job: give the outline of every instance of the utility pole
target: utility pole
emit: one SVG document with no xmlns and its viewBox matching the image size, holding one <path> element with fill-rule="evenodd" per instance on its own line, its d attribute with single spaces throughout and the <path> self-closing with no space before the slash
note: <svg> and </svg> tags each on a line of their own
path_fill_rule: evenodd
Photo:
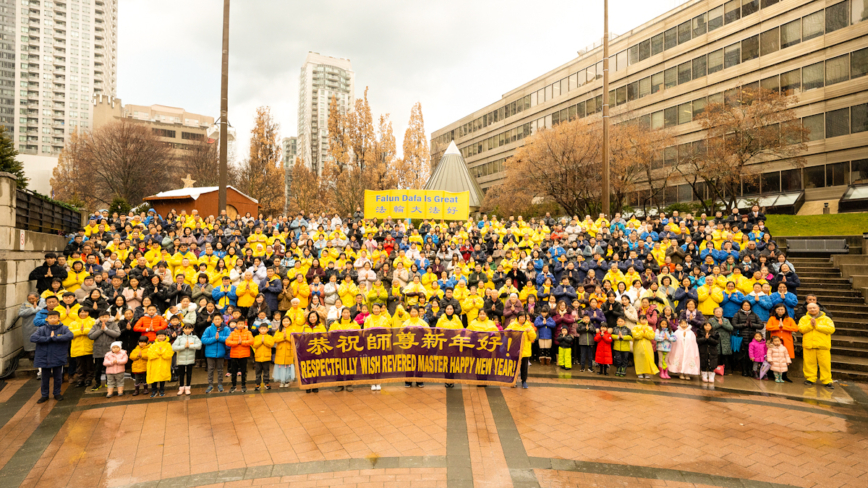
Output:
<svg viewBox="0 0 868 488">
<path fill-rule="evenodd" d="M 219 196 L 218 211 L 222 212 L 227 208 L 228 160 L 228 135 L 227 131 L 228 119 L 228 64 L 230 0 L 224 0 L 223 13 L 222 67 L 221 78 L 220 131 L 219 164 Z"/>
<path fill-rule="evenodd" d="M 608 125 L 609 127 L 609 54 L 608 7 L 608 0 L 604 0 L 604 28 L 603 51 L 603 86 L 602 90 L 603 108 L 603 115 L 602 174 L 601 196 L 602 198 L 602 213 L 608 215 L 610 208 L 610 174 Z"/>
</svg>

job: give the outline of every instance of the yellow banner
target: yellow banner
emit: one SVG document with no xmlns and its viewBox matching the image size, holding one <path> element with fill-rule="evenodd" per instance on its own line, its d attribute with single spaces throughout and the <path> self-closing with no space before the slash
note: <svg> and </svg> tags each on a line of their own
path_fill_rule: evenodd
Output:
<svg viewBox="0 0 868 488">
<path fill-rule="evenodd" d="M 395 219 L 461 220 L 467 220 L 469 216 L 469 192 L 456 193 L 433 190 L 399 190 L 373 191 L 365 190 L 364 219 L 384 219 L 388 217 Z"/>
</svg>

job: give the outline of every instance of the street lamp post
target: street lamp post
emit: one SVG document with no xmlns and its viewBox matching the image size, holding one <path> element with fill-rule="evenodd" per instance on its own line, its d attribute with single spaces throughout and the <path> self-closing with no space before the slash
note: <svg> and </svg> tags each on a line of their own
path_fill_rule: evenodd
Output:
<svg viewBox="0 0 868 488">
<path fill-rule="evenodd" d="M 602 160 L 602 182 L 601 187 L 602 213 L 607 214 L 610 210 L 610 174 L 608 125 L 609 126 L 609 51 L 608 42 L 609 44 L 608 20 L 608 0 L 604 0 L 604 27 L 603 50 L 603 86 L 602 90 L 603 106 L 603 115 L 602 119 L 603 125 Z"/>
<path fill-rule="evenodd" d="M 219 194 L 218 211 L 222 212 L 226 209 L 227 203 L 228 159 L 228 136 L 227 132 L 228 118 L 228 64 L 230 0 L 224 0 L 223 19 L 222 58 L 221 83 L 220 133 L 219 162 Z"/>
</svg>

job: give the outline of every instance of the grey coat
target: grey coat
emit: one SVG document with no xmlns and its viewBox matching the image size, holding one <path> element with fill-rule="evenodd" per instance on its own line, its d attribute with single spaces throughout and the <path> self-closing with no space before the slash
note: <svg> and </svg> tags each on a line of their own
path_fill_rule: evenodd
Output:
<svg viewBox="0 0 868 488">
<path fill-rule="evenodd" d="M 714 315 L 708 319 L 708 323 L 712 324 L 712 331 L 718 333 L 719 337 L 718 353 L 721 355 L 732 355 L 731 336 L 731 332 L 733 331 L 733 327 L 728 319 L 722 317 L 719 321 Z"/>
<path fill-rule="evenodd" d="M 176 363 L 178 366 L 194 364 L 196 359 L 196 351 L 202 348 L 202 343 L 199 337 L 192 334 L 188 335 L 182 334 L 177 337 L 172 345 L 173 350 L 175 351 L 176 359 Z M 185 348 L 185 345 L 189 343 L 190 348 Z"/>
<path fill-rule="evenodd" d="M 111 343 L 117 340 L 121 333 L 119 327 L 115 321 L 110 321 L 106 323 L 106 329 L 103 330 L 99 321 L 97 321 L 87 336 L 94 341 L 93 348 L 93 358 L 103 358 L 111 349 Z"/>
</svg>

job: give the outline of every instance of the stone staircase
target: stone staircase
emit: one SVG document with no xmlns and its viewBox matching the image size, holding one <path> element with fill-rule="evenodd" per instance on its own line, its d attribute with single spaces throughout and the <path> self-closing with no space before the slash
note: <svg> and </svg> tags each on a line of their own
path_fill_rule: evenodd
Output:
<svg viewBox="0 0 868 488">
<path fill-rule="evenodd" d="M 819 301 L 831 314 L 835 323 L 836 331 L 832 338 L 832 370 L 834 378 L 862 381 L 868 381 L 868 306 L 862 292 L 853 289 L 850 279 L 842 277 L 841 271 L 836 268 L 829 257 L 788 257 L 795 267 L 801 282 L 798 292 L 800 304 L 804 302 L 804 297 L 810 294 L 816 295 Z"/>
</svg>

